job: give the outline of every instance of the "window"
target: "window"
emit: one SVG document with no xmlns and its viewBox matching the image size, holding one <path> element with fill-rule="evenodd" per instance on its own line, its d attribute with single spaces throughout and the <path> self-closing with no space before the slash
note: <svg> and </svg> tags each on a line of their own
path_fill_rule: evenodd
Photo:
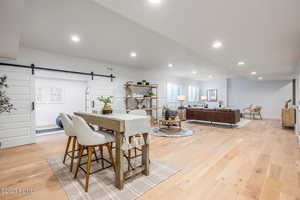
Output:
<svg viewBox="0 0 300 200">
<path fill-rule="evenodd" d="M 191 102 L 198 102 L 200 99 L 200 91 L 198 87 L 189 85 L 188 88 L 188 101 Z"/>
<path fill-rule="evenodd" d="M 167 101 L 170 102 L 175 102 L 177 101 L 177 97 L 181 95 L 182 93 L 182 87 L 180 85 L 172 83 L 167 83 Z"/>
</svg>

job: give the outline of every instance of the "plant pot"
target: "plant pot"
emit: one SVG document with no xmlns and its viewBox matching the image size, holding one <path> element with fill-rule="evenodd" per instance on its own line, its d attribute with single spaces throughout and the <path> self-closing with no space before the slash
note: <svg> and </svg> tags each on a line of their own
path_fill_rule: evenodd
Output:
<svg viewBox="0 0 300 200">
<path fill-rule="evenodd" d="M 112 107 L 109 105 L 104 105 L 102 112 L 104 114 L 111 114 L 112 112 Z"/>
<path fill-rule="evenodd" d="M 102 114 L 112 114 L 112 110 L 102 110 Z"/>
</svg>

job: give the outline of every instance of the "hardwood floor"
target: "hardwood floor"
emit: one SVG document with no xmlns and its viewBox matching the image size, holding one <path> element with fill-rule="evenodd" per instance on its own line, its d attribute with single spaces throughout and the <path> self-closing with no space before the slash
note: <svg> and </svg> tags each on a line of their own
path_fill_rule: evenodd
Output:
<svg viewBox="0 0 300 200">
<path fill-rule="evenodd" d="M 242 128 L 228 128 L 184 123 L 184 127 L 189 127 L 195 131 L 194 136 L 181 138 L 164 138 L 152 136 L 151 157 L 163 161 L 171 166 L 182 169 L 181 171 L 142 196 L 139 200 L 160 199 L 235 200 L 300 200 L 300 153 L 297 138 L 292 130 L 281 129 L 280 121 L 271 120 L 253 121 Z M 39 136 L 36 144 L 13 148 L 0 150 L 0 189 L 31 188 L 35 191 L 30 194 L 0 194 L 0 198 L 5 200 L 18 199 L 28 200 L 33 199 L 68 199 L 65 193 L 47 162 L 48 158 L 59 154 L 63 154 L 67 138 L 63 135 Z"/>
</svg>

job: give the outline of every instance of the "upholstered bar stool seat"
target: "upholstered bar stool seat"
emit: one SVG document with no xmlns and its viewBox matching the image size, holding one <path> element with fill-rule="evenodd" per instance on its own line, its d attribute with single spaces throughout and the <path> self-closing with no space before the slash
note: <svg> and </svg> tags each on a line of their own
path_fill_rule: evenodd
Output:
<svg viewBox="0 0 300 200">
<path fill-rule="evenodd" d="M 106 132 L 100 131 L 93 131 L 89 126 L 84 120 L 84 119 L 78 116 L 74 116 L 73 120 L 74 126 L 74 130 L 77 136 L 77 140 L 79 144 L 79 156 L 75 174 L 74 178 L 77 178 L 77 173 L 78 175 L 79 168 L 83 170 L 85 172 L 86 176 L 85 191 L 88 192 L 89 178 L 90 175 L 97 172 L 109 167 L 103 167 L 105 166 L 103 162 L 105 161 L 109 162 L 105 159 L 103 159 L 103 146 L 106 146 L 108 151 L 109 157 L 110 158 L 110 163 L 114 170 L 115 170 L 115 166 L 113 157 L 112 152 L 112 142 L 114 142 L 114 136 L 111 134 Z M 95 151 L 95 147 L 99 147 L 101 154 L 102 168 L 99 170 L 92 172 L 91 171 L 92 155 Z M 86 163 L 81 163 L 81 160 L 83 153 L 84 150 L 87 150 L 88 157 Z M 82 168 L 81 166 L 85 164 L 87 164 L 87 165 L 86 169 Z"/>
<path fill-rule="evenodd" d="M 73 123 L 72 121 L 67 114 L 61 113 L 60 114 L 60 115 L 65 133 L 68 138 L 63 161 L 64 165 L 67 157 L 67 156 L 71 158 L 70 170 L 72 173 L 73 168 L 73 164 L 75 157 L 76 146 L 77 140 L 76 133 L 74 132 Z M 71 144 L 71 149 L 69 152 L 70 146 Z"/>
</svg>

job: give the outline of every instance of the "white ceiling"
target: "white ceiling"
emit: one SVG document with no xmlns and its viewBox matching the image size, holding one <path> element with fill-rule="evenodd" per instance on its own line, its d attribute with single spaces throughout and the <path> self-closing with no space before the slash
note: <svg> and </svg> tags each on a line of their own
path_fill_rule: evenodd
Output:
<svg viewBox="0 0 300 200">
<path fill-rule="evenodd" d="M 108 61 L 119 64 L 143 68 L 169 70 L 171 74 L 178 76 L 204 80 L 211 74 L 215 76 L 242 75 L 249 76 L 249 72 L 256 71 L 267 79 L 285 79 L 292 74 L 300 53 L 300 40 L 299 36 L 300 30 L 300 12 L 296 12 L 300 6 L 300 0 L 253 0 L 245 2 L 238 0 L 217 1 L 205 0 L 192 0 L 178 1 L 164 0 L 160 6 L 152 6 L 145 0 L 94 0 L 101 4 L 86 0 L 25 0 L 24 26 L 21 36 L 22 45 L 26 47 L 41 49 L 69 55 Z M 225 47 L 216 51 L 210 47 L 211 42 L 216 39 L 223 41 Z M 72 43 L 69 39 L 71 34 L 78 34 L 81 39 L 79 44 Z M 235 65 L 239 60 L 243 60 L 248 64 L 242 68 Z M 128 54 L 132 51 L 136 51 L 138 55 L 136 59 L 131 59 Z M 175 65 L 172 69 L 167 67 L 169 61 Z M 198 71 L 198 75 L 192 75 L 192 70 Z"/>
<path fill-rule="evenodd" d="M 246 1 L 236 0 L 226 0 L 221 1 L 211 0 L 162 0 L 161 5 L 152 5 L 146 0 L 93 0 L 125 16 L 146 27 L 156 31 L 170 38 L 191 49 L 215 63 L 228 69 L 232 69 L 238 71 L 242 74 L 252 71 L 256 71 L 260 74 L 280 77 L 287 75 L 292 74 L 297 62 L 300 58 L 300 0 L 250 0 Z M 223 49 L 219 51 L 213 51 L 210 47 L 212 41 L 217 39 L 223 41 L 224 45 Z M 243 69 L 237 69 L 236 64 L 240 60 L 247 62 L 247 70 Z"/>
<path fill-rule="evenodd" d="M 18 54 L 20 38 L 21 20 L 23 16 L 24 2 L 23 0 L 1 0 L 0 3 L 0 60 L 3 61 L 16 59 Z"/>
</svg>

